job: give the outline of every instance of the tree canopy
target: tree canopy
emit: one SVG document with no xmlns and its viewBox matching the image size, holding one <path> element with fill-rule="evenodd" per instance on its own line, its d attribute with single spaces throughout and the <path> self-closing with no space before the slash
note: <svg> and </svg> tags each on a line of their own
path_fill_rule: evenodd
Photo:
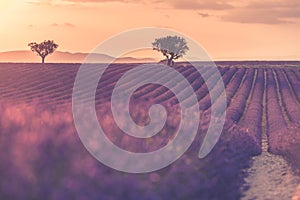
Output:
<svg viewBox="0 0 300 200">
<path fill-rule="evenodd" d="M 167 63 L 169 66 L 173 65 L 174 61 L 172 60 L 175 60 L 181 57 L 186 54 L 186 52 L 190 49 L 188 48 L 186 40 L 182 37 L 181 37 L 174 35 L 176 36 L 168 36 L 155 39 L 156 40 L 152 43 L 153 49 L 154 50 L 156 50 L 160 52 L 166 57 Z"/>
<path fill-rule="evenodd" d="M 52 40 L 45 40 L 45 41 L 40 43 L 32 42 L 27 45 L 32 49 L 30 50 L 34 52 L 42 58 L 42 63 L 46 62 L 45 61 L 46 56 L 50 55 L 51 54 L 58 48 L 58 44 L 57 44 Z"/>
</svg>

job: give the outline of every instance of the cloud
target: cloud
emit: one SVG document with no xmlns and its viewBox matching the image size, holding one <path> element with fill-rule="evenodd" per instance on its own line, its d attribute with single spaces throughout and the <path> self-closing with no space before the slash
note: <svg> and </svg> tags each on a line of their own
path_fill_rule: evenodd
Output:
<svg viewBox="0 0 300 200">
<path fill-rule="evenodd" d="M 223 10 L 235 8 L 230 4 L 224 1 L 216 1 L 204 0 L 206 1 L 200 0 L 188 0 L 184 1 L 180 0 L 175 0 L 168 2 L 176 9 L 187 9 L 196 10 L 200 9 L 215 10 Z"/>
<path fill-rule="evenodd" d="M 109 2 L 110 0 L 62 0 L 62 1 L 77 2 L 89 3 L 92 2 L 96 3 Z M 118 1 L 120 0 L 116 0 Z M 113 1 L 115 0 L 112 0 Z"/>
<path fill-rule="evenodd" d="M 267 1 L 253 1 L 249 2 L 246 6 L 241 7 L 237 7 L 233 10 L 227 14 L 221 17 L 225 21 L 235 22 L 240 23 L 273 24 L 278 24 L 293 23 L 296 18 L 300 18 L 300 2 L 295 0 L 269 0 Z"/>
<path fill-rule="evenodd" d="M 296 0 L 268 0 L 264 1 L 251 1 L 248 5 L 247 7 L 250 8 L 259 9 L 263 9 L 270 8 L 268 9 L 278 8 L 282 9 L 287 8 L 295 8 L 300 6 L 300 1 Z"/>
<path fill-rule="evenodd" d="M 64 27 L 75 28 L 76 26 L 74 24 L 66 22 L 66 23 L 61 24 L 55 23 L 50 24 L 50 26 L 55 27 Z"/>
<path fill-rule="evenodd" d="M 43 0 L 45 1 L 38 0 L 34 0 L 36 1 L 32 0 L 30 1 L 26 1 L 27 4 L 29 4 L 41 6 L 45 6 L 45 5 L 47 6 L 51 6 L 53 2 L 51 1 L 53 0 Z"/>
<path fill-rule="evenodd" d="M 63 26 L 73 28 L 77 27 L 74 25 L 74 24 L 66 22 L 66 23 L 63 24 Z"/>
<path fill-rule="evenodd" d="M 51 24 L 50 26 L 54 27 L 58 27 L 59 25 L 56 23 Z"/>
<path fill-rule="evenodd" d="M 199 13 L 197 14 L 203 18 L 206 18 L 212 16 L 210 14 L 206 13 L 197 12 Z"/>
<path fill-rule="evenodd" d="M 36 3 L 43 3 L 49 5 L 55 5 L 68 6 L 66 5 L 91 6 L 96 7 L 95 5 L 97 4 L 113 2 L 139 4 L 160 9 L 185 10 L 196 10 L 199 16 L 203 18 L 219 15 L 221 20 L 227 22 L 245 23 L 254 24 L 279 24 L 294 23 L 299 18 L 300 21 L 300 1 L 296 0 L 267 0 L 263 1 L 253 0 L 187 0 L 138 0 L 44 0 L 46 1 L 36 0 Z M 202 12 L 208 10 L 210 11 L 221 12 L 221 14 L 212 13 L 214 15 L 207 14 L 207 12 Z M 66 23 L 65 26 L 69 26 Z"/>
<path fill-rule="evenodd" d="M 229 13 L 229 14 L 222 17 L 223 20 L 226 21 L 241 23 L 260 24 L 278 24 L 291 23 L 291 21 L 286 20 L 279 17 L 278 14 L 270 12 L 269 10 L 254 10 L 240 9 Z"/>
<path fill-rule="evenodd" d="M 113 2 L 128 3 L 141 4 L 154 5 L 152 6 L 162 5 L 167 6 L 165 7 L 174 9 L 193 10 L 202 9 L 215 10 L 224 10 L 233 8 L 233 6 L 225 0 L 221 0 L 217 1 L 213 0 L 184 0 L 186 1 L 178 0 L 171 0 L 173 1 L 165 0 L 113 0 L 56 0 L 58 1 L 50 0 L 49 0 L 44 1 L 48 4 L 56 4 L 81 3 L 106 3 Z M 43 3 L 43 1 L 38 1 L 35 3 Z"/>
<path fill-rule="evenodd" d="M 61 0 L 61 2 L 79 3 L 105 3 L 114 2 L 129 3 L 140 3 L 145 1 L 142 0 Z"/>
</svg>

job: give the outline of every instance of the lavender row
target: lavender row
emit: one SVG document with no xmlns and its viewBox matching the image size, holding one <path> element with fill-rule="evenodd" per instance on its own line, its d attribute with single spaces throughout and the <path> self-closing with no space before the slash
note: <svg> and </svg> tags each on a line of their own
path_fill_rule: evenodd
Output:
<svg viewBox="0 0 300 200">
<path fill-rule="evenodd" d="M 226 87 L 226 86 L 235 72 L 235 70 L 234 69 L 226 68 L 221 68 L 220 73 L 222 77 L 221 79 L 218 79 L 218 75 L 216 73 L 216 76 L 209 78 L 210 82 L 209 84 L 215 86 L 210 90 L 212 91 L 208 91 L 207 87 L 200 88 L 200 90 L 196 91 L 196 94 L 200 94 L 201 98 L 202 97 L 199 102 L 199 106 L 200 110 L 206 110 L 210 108 L 212 102 L 213 103 L 214 103 L 222 93 L 223 92 L 224 92 L 223 88 L 219 87 L 217 87 L 218 85 L 218 81 L 223 81 L 224 87 Z M 211 100 L 212 99 L 215 101 L 211 102 Z"/>
<path fill-rule="evenodd" d="M 156 102 L 154 103 L 161 103 L 176 102 L 176 98 L 174 98 L 175 94 L 169 89 L 163 86 L 161 86 L 157 89 L 161 91 L 155 93 L 155 90 L 154 92 L 150 90 L 148 94 L 143 95 L 142 98 L 154 98 L 152 99 Z M 186 80 L 188 80 L 191 86 L 194 90 L 202 86 L 204 82 L 204 81 L 197 70 L 193 68 L 191 68 L 188 70 L 180 71 L 180 69 L 177 70 L 184 76 Z M 183 88 L 178 89 L 179 86 L 180 88 L 180 83 L 178 83 L 173 87 L 177 87 L 177 91 L 182 91 L 188 88 Z M 203 68 L 202 67 L 200 72 L 203 74 L 207 73 L 207 69 Z M 136 98 L 136 96 L 134 93 L 134 97 Z M 169 78 L 172 79 L 172 77 Z M 139 91 L 140 90 L 136 91 L 139 92 Z"/>
<path fill-rule="evenodd" d="M 173 101 L 176 102 L 176 97 L 174 97 L 174 93 L 169 89 L 165 87 L 162 85 L 153 84 L 149 84 L 139 88 L 132 96 L 136 99 L 153 99 L 156 103 L 160 103 Z M 176 70 L 188 80 L 193 88 L 194 89 L 196 89 L 200 87 L 203 83 L 204 82 L 200 75 L 198 71 L 191 67 L 178 67 L 174 69 Z M 157 76 L 153 77 L 150 78 L 154 79 L 153 78 L 162 80 L 166 83 L 170 83 L 170 80 L 174 79 L 176 77 L 172 77 L 170 73 L 167 74 L 158 72 Z M 132 86 L 133 86 L 143 80 L 148 79 L 147 74 L 141 75 L 143 76 L 137 76 L 135 73 L 132 79 Z M 181 87 L 183 86 L 180 82 L 172 84 L 171 89 L 175 89 L 178 91 L 182 91 L 186 89 L 187 88 Z M 207 73 L 207 69 L 203 68 L 201 68 L 201 73 Z M 126 85 L 123 89 L 127 89 L 128 85 Z M 111 95 L 111 92 L 107 91 L 105 92 Z"/>
<path fill-rule="evenodd" d="M 205 82 L 203 77 L 208 77 L 215 76 L 215 69 L 207 69 L 205 66 L 204 68 L 205 72 L 200 74 L 199 72 L 195 70 L 195 74 L 194 72 L 193 76 L 185 76 L 186 79 L 190 84 L 193 89 L 193 91 L 190 91 L 191 93 L 188 92 L 189 88 L 185 88 L 179 89 L 180 93 L 184 93 L 185 95 L 183 101 L 185 101 L 187 106 L 191 105 L 196 102 L 194 102 L 191 97 L 196 92 L 194 91 L 201 90 L 202 88 L 206 89 L 206 91 L 204 89 L 204 92 L 209 92 L 207 91 Z M 175 102 L 177 103 L 177 98 L 174 94 L 168 101 L 168 102 L 171 102 L 172 105 L 174 101 Z M 225 73 L 227 71 L 225 70 L 220 70 L 221 73 Z M 196 94 L 198 100 L 201 98 Z"/>
<path fill-rule="evenodd" d="M 70 98 L 72 93 L 72 88 L 75 78 L 76 72 L 79 66 L 80 65 L 68 64 L 62 66 L 58 66 L 54 64 L 47 64 L 45 65 L 35 64 L 29 68 L 27 64 L 12 64 L 13 66 L 7 63 L 7 66 L 0 66 L 3 71 L 0 81 L 1 88 L 1 92 L 0 96 L 8 99 L 14 97 L 16 101 L 24 102 L 29 101 L 37 98 L 41 101 L 45 102 L 50 99 L 59 100 L 58 102 L 61 103 Z"/>
<path fill-rule="evenodd" d="M 252 68 L 253 69 L 248 69 L 246 76 L 236 95 L 233 97 L 229 106 L 227 109 L 227 116 L 235 122 L 237 123 L 242 116 L 243 114 L 244 109 L 246 105 L 246 102 L 250 92 L 254 75 L 255 70 Z"/>
<path fill-rule="evenodd" d="M 290 89 L 290 87 L 286 79 L 285 78 L 283 73 L 282 70 L 276 69 L 275 70 L 277 76 L 279 88 L 280 93 L 282 98 L 282 102 L 290 121 L 293 123 L 299 123 L 300 119 L 300 108 L 299 103 L 295 98 Z"/>
<path fill-rule="evenodd" d="M 219 68 L 218 71 L 214 69 L 211 69 L 207 70 L 208 72 L 213 71 L 212 76 L 215 79 L 210 79 L 210 81 L 214 81 L 215 84 L 211 84 L 214 86 L 209 92 L 207 89 L 206 84 L 203 84 L 204 80 L 201 78 L 199 72 L 198 75 L 198 79 L 203 80 L 203 82 L 200 89 L 202 88 L 207 90 L 204 92 L 206 93 L 204 98 L 200 99 L 201 97 L 197 96 L 198 100 L 199 98 L 200 100 L 199 105 L 200 110 L 205 110 L 209 108 L 211 104 L 211 95 L 215 99 L 216 99 L 220 96 L 223 91 L 221 87 L 216 87 L 218 86 L 217 82 L 223 81 L 222 84 L 227 84 L 232 76 L 235 72 L 236 71 L 235 69 L 223 68 Z M 185 101 L 187 106 L 192 106 L 194 102 L 191 97 L 192 97 L 192 93 L 188 95 L 185 96 L 187 97 L 183 100 Z M 191 84 L 191 86 L 195 89 L 195 85 L 198 81 L 195 81 L 191 82 L 192 80 L 188 78 L 187 79 Z M 202 73 L 204 74 L 202 75 L 207 77 L 207 73 Z M 219 73 L 224 76 L 218 76 L 218 72 Z M 185 92 L 184 90 L 180 92 Z M 198 91 L 197 90 L 199 87 L 195 90 Z M 197 80 L 197 76 L 196 79 Z"/>
<path fill-rule="evenodd" d="M 245 75 L 247 71 L 247 69 L 245 68 L 240 68 L 242 69 L 238 69 L 238 70 L 232 79 L 226 87 L 226 92 L 227 104 L 228 106 L 233 96 L 235 95 L 239 88 L 242 80 Z"/>
<path fill-rule="evenodd" d="M 223 91 L 220 90 L 217 98 L 213 101 L 214 107 L 216 114 L 223 114 L 224 110 L 224 99 L 225 95 L 226 97 L 225 101 L 226 100 L 225 104 L 226 104 L 225 106 L 229 104 L 227 93 L 227 89 L 229 88 L 233 81 L 237 81 L 237 78 L 236 78 L 239 71 L 238 68 L 233 68 L 231 67 L 230 74 L 229 72 L 227 77 L 223 76 L 223 80 L 225 88 L 225 90 Z M 211 107 L 209 107 L 206 111 L 207 113 L 211 113 Z M 209 102 L 206 103 L 209 104 Z M 235 93 L 237 90 L 236 88 L 236 90 Z"/>
<path fill-rule="evenodd" d="M 298 80 L 299 82 L 300 80 L 300 72 L 299 68 L 295 68 L 291 69 L 296 76 Z"/>
<path fill-rule="evenodd" d="M 237 74 L 238 68 L 233 67 L 235 68 L 233 68 L 229 68 L 228 72 L 223 75 L 222 77 L 225 87 L 227 87 L 227 86 L 234 76 L 236 72 Z"/>
<path fill-rule="evenodd" d="M 224 74 L 228 73 L 229 68 L 220 68 L 220 70 L 217 70 L 212 68 L 209 70 L 213 72 L 212 73 L 210 76 L 204 75 L 208 81 L 208 85 L 215 86 L 209 91 L 208 92 L 207 84 L 202 85 L 202 87 L 195 91 L 195 93 L 197 96 L 199 100 L 199 109 L 202 110 L 207 110 L 211 105 L 211 95 L 215 100 L 221 94 L 222 90 L 220 88 L 214 87 L 216 86 L 218 81 L 222 81 L 222 77 L 220 80 L 220 76 L 221 74 L 221 78 Z"/>
<path fill-rule="evenodd" d="M 286 75 L 291 84 L 291 86 L 295 95 L 297 98 L 298 102 L 300 102 L 300 89 L 299 91 L 300 85 L 300 81 L 292 70 L 288 69 L 287 69 L 282 73 L 286 73 Z"/>
<path fill-rule="evenodd" d="M 111 96 L 114 88 L 117 82 L 128 70 L 121 72 L 120 72 L 116 70 L 115 69 L 113 74 L 106 74 L 104 73 L 102 78 L 100 79 L 109 79 L 109 82 L 102 81 L 100 80 L 99 84 L 100 90 L 99 88 L 98 94 L 99 98 L 104 97 L 108 98 L 109 100 Z M 151 71 L 138 70 L 134 73 L 129 74 L 130 79 L 131 80 L 125 83 L 127 84 L 120 86 L 125 88 L 123 89 L 126 90 L 132 87 L 139 83 L 141 80 L 145 80 L 146 79 L 150 76 L 152 75 Z M 142 88 L 142 95 L 147 94 L 148 92 L 155 91 L 158 87 L 159 89 L 159 85 L 151 84 L 150 84 Z M 159 79 L 163 77 L 163 73 L 159 73 L 159 70 L 156 71 L 158 72 L 155 77 L 155 78 Z M 111 81 L 110 77 L 114 77 Z M 163 79 L 166 81 L 168 80 Z"/>
<path fill-rule="evenodd" d="M 290 123 L 286 129 L 280 129 L 273 133 L 273 137 L 269 137 L 270 143 L 270 149 L 272 153 L 278 154 L 284 156 L 296 169 L 300 169 L 300 138 L 299 129 L 300 131 L 299 118 L 298 120 L 293 119 L 292 123 Z M 290 92 L 294 91 L 296 96 L 295 101 L 297 98 L 297 93 L 299 96 L 299 83 L 300 79 L 299 73 L 299 69 L 284 69 L 289 80 L 290 81 L 292 90 Z M 292 97 L 287 97 L 288 93 L 282 95 L 283 101 L 287 98 L 291 98 Z M 297 105 L 295 105 L 295 110 L 299 110 L 299 100 Z M 293 108 L 287 108 L 287 114 L 289 114 L 288 110 Z M 278 81 L 280 86 L 282 85 L 281 81 Z M 277 79 L 281 79 L 279 75 Z M 285 103 L 291 103 L 290 101 Z M 299 113 L 294 113 L 295 114 L 297 115 Z M 280 75 L 280 71 L 278 74 Z"/>
<path fill-rule="evenodd" d="M 254 85 L 252 91 L 251 95 L 251 99 L 249 99 L 249 103 L 247 107 L 245 108 L 246 110 L 243 115 L 243 119 L 240 124 L 242 127 L 247 129 L 250 135 L 251 135 L 255 138 L 259 144 L 261 140 L 262 130 L 263 105 L 262 102 L 263 102 L 264 86 L 264 73 L 263 69 L 256 69 L 256 77 Z"/>
<path fill-rule="evenodd" d="M 266 97 L 266 103 L 267 111 L 266 109 L 267 115 L 267 121 L 268 133 L 271 134 L 275 132 L 279 129 L 283 129 L 287 127 L 287 123 L 285 119 L 284 118 L 282 109 L 279 103 L 279 98 L 277 92 L 277 88 L 275 80 L 272 69 L 267 69 L 267 81 L 266 92 L 267 90 Z"/>
<path fill-rule="evenodd" d="M 160 85 L 150 84 L 148 86 L 144 87 L 143 86 L 135 92 L 134 97 L 137 98 L 141 97 L 142 98 L 155 98 L 162 94 L 164 94 L 168 89 Z M 172 77 L 169 72 L 166 76 L 164 73 L 161 73 L 158 71 L 157 75 L 155 75 L 155 79 L 158 80 L 163 80 L 166 82 L 164 83 L 170 82 L 170 80 L 175 78 L 176 77 Z M 189 77 L 196 73 L 192 68 L 179 68 L 178 71 L 179 72 L 185 77 Z M 144 75 L 143 77 L 138 76 L 134 76 L 133 79 L 136 79 L 136 82 L 139 83 L 139 81 L 148 79 L 148 75 Z M 154 77 L 152 77 L 150 78 L 154 78 Z"/>
</svg>

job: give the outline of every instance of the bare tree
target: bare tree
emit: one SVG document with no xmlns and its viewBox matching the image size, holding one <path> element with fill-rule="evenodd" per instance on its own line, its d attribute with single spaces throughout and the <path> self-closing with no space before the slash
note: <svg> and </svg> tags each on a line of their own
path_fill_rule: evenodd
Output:
<svg viewBox="0 0 300 200">
<path fill-rule="evenodd" d="M 46 56 L 50 55 L 51 54 L 58 48 L 58 44 L 57 44 L 52 40 L 45 40 L 45 41 L 38 44 L 39 43 L 33 42 L 29 43 L 28 46 L 32 49 L 30 50 L 34 52 L 42 58 L 42 63 L 46 62 L 45 61 Z"/>
<path fill-rule="evenodd" d="M 175 60 L 183 56 L 189 49 L 189 48 L 186 41 L 183 37 L 175 36 L 167 36 L 165 37 L 158 38 L 152 43 L 153 47 L 153 50 L 156 50 L 160 52 L 166 57 L 167 65 L 172 66 L 174 62 L 173 60 Z"/>
</svg>

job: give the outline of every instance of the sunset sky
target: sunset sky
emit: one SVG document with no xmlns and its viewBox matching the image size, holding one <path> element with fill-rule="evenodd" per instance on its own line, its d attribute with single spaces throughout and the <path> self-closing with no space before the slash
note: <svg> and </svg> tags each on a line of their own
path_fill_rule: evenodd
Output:
<svg viewBox="0 0 300 200">
<path fill-rule="evenodd" d="M 0 0 L 0 23 L 1 27 L 0 46 L 0 52 L 28 49 L 27 44 L 32 41 L 40 42 L 46 39 L 54 39 L 59 45 L 59 51 L 80 52 L 91 52 L 99 43 L 120 32 L 141 27 L 163 27 L 173 29 L 192 38 L 202 45 L 214 60 L 238 59 L 277 60 L 283 59 L 288 60 L 300 60 L 300 0 L 267 0 L 263 1 L 249 0 L 157 0 Z"/>
</svg>

